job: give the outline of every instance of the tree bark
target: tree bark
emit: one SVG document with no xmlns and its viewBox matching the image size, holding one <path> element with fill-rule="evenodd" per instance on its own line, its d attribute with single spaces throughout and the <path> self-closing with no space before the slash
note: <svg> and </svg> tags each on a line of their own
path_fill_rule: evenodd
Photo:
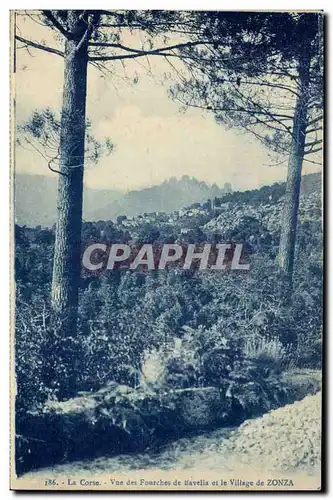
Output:
<svg viewBox="0 0 333 500">
<path fill-rule="evenodd" d="M 79 284 L 80 280 L 80 268 L 82 209 L 85 137 L 88 48 L 85 33 L 87 29 L 87 24 L 82 18 L 81 11 L 69 11 L 68 18 L 68 24 L 71 35 L 65 42 L 64 82 L 61 121 L 60 148 L 60 172 L 58 182 L 57 215 L 52 284 L 52 306 L 53 314 L 57 324 L 61 326 L 62 337 L 75 336 L 76 332 Z"/>
<path fill-rule="evenodd" d="M 288 172 L 282 217 L 282 221 L 278 260 L 278 264 L 282 274 L 282 280 L 283 296 L 287 302 L 291 297 L 296 238 L 297 222 L 299 203 L 302 167 L 303 163 L 306 137 L 308 97 L 310 74 L 310 64 L 311 60 L 310 51 L 310 47 L 307 46 L 301 55 L 299 63 L 299 81 L 300 87 L 298 96 L 296 102 L 293 125 L 291 152 L 289 157 L 288 166 Z"/>
</svg>

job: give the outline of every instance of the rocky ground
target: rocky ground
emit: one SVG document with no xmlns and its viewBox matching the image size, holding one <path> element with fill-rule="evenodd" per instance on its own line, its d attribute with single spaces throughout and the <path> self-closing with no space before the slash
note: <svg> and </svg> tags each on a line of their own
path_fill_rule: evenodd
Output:
<svg viewBox="0 0 333 500">
<path fill-rule="evenodd" d="M 144 471 L 147 475 L 151 471 L 174 471 L 209 470 L 215 472 L 235 471 L 245 467 L 277 472 L 302 473 L 309 475 L 317 475 L 320 469 L 321 437 L 321 392 L 302 400 L 270 412 L 259 418 L 248 420 L 236 429 L 225 428 L 195 436 L 180 439 L 167 445 L 157 453 L 136 454 L 113 457 L 101 457 L 95 460 L 68 463 L 26 474 L 24 479 L 59 475 L 69 477 L 78 476 L 96 476 L 108 474 L 126 474 L 132 471 Z"/>
<path fill-rule="evenodd" d="M 222 457 L 228 457 L 228 463 L 241 464 L 247 466 L 255 466 L 261 469 L 276 471 L 301 472 L 314 473 L 320 469 L 321 457 L 321 393 L 306 397 L 302 400 L 270 412 L 259 418 L 245 421 L 241 426 L 231 432 L 228 438 L 205 449 L 202 454 L 191 455 L 192 466 L 216 467 Z"/>
</svg>

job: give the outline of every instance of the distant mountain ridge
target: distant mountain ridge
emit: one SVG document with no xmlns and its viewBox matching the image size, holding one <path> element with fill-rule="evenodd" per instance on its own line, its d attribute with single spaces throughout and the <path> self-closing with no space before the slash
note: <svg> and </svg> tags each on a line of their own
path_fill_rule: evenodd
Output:
<svg viewBox="0 0 333 500">
<path fill-rule="evenodd" d="M 134 216 L 146 212 L 171 212 L 196 202 L 202 202 L 210 198 L 223 195 L 231 187 L 227 184 L 225 189 L 221 189 L 215 184 L 209 185 L 194 178 L 185 175 L 179 180 L 173 177 L 159 185 L 139 190 L 135 190 L 125 193 L 115 190 L 100 190 L 88 188 L 84 188 L 84 197 L 83 218 L 88 221 L 105 220 L 114 220 L 119 215 Z M 57 179 L 37 175 L 17 174 L 15 178 L 15 215 L 17 223 L 21 225 L 36 226 L 34 225 L 50 226 L 54 224 L 56 216 Z"/>
<path fill-rule="evenodd" d="M 57 193 L 57 179 L 39 175 L 20 174 L 16 174 L 14 181 L 15 219 L 18 224 L 32 226 L 40 225 L 45 226 L 52 226 L 56 219 Z M 93 211 L 123 196 L 122 191 L 112 190 L 106 190 L 88 189 L 84 188 L 84 218 Z"/>
<path fill-rule="evenodd" d="M 217 196 L 222 196 L 226 193 L 226 189 L 221 189 L 215 184 L 209 185 L 192 177 L 184 176 L 179 180 L 173 177 L 159 185 L 139 190 L 133 190 L 104 207 L 95 210 L 93 214 L 93 220 L 103 220 L 113 218 L 119 215 L 133 216 L 147 212 L 164 212 L 168 213 L 182 208 L 196 202 L 203 202 L 210 198 Z"/>
<path fill-rule="evenodd" d="M 169 213 L 197 202 L 201 202 L 218 197 L 223 197 L 232 186 L 225 184 L 224 188 L 219 188 L 216 184 L 210 185 L 204 182 L 185 175 L 179 180 L 173 177 L 159 185 L 139 190 L 135 190 L 125 193 L 115 190 L 101 190 L 85 188 L 84 193 L 84 202 L 83 217 L 85 221 L 115 220 L 118 215 L 134 216 L 148 212 L 164 212 Z M 19 174 L 15 175 L 15 221 L 20 225 L 37 226 L 35 225 L 51 226 L 55 223 L 56 215 L 57 180 L 52 178 L 38 175 Z M 301 187 L 303 194 L 321 190 L 322 177 L 320 172 L 303 176 Z M 238 192 L 234 192 L 231 198 L 236 197 Z M 246 193 L 251 197 L 251 190 Z"/>
</svg>

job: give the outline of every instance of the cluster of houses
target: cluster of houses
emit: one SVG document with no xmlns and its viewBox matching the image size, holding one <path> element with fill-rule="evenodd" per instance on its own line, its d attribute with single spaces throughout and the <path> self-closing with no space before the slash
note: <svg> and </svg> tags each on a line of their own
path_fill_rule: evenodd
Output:
<svg viewBox="0 0 333 500">
<path fill-rule="evenodd" d="M 162 211 L 146 212 L 142 214 L 133 216 L 119 215 L 115 221 L 84 222 L 85 225 L 94 226 L 94 231 L 100 231 L 101 237 L 105 232 L 105 224 L 117 228 L 121 231 L 128 230 L 131 234 L 135 234 L 135 230 L 140 229 L 143 225 L 164 226 L 171 226 L 176 229 L 179 233 L 184 234 L 196 227 L 205 225 L 208 221 L 229 210 L 231 206 L 230 202 L 223 203 L 220 199 L 216 198 L 202 202 L 197 202 L 187 207 L 167 213 Z M 32 236 L 44 229 L 40 226 L 31 229 Z M 52 228 L 52 233 L 55 229 L 55 224 Z M 25 228 L 26 232 L 31 228 Z"/>
<path fill-rule="evenodd" d="M 225 211 L 229 210 L 231 203 L 229 202 L 222 203 L 220 199 L 216 198 L 213 200 L 208 200 L 205 202 L 200 203 L 200 202 L 195 203 L 188 207 L 168 213 L 159 211 L 151 212 L 145 212 L 141 215 L 129 216 L 121 215 L 117 217 L 116 224 L 124 228 L 135 228 L 145 224 L 152 224 L 175 225 L 182 222 L 202 216 L 214 217 Z"/>
</svg>

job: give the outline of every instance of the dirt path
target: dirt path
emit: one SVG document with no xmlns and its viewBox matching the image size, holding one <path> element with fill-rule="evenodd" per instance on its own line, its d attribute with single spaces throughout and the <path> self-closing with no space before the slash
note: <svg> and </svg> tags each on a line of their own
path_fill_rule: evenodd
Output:
<svg viewBox="0 0 333 500">
<path fill-rule="evenodd" d="M 108 474 L 126 474 L 141 471 L 146 473 L 160 471 L 210 470 L 225 472 L 254 467 L 266 470 L 291 472 L 302 472 L 312 475 L 318 474 L 320 466 L 321 420 L 321 393 L 312 396 L 308 396 L 302 400 L 270 412 L 262 417 L 246 421 L 236 429 L 224 428 L 196 436 L 180 439 L 166 445 L 156 453 L 135 454 L 112 457 L 100 457 L 96 459 L 66 463 L 26 474 L 24 478 L 61 476 L 74 477 L 98 476 Z"/>
</svg>

